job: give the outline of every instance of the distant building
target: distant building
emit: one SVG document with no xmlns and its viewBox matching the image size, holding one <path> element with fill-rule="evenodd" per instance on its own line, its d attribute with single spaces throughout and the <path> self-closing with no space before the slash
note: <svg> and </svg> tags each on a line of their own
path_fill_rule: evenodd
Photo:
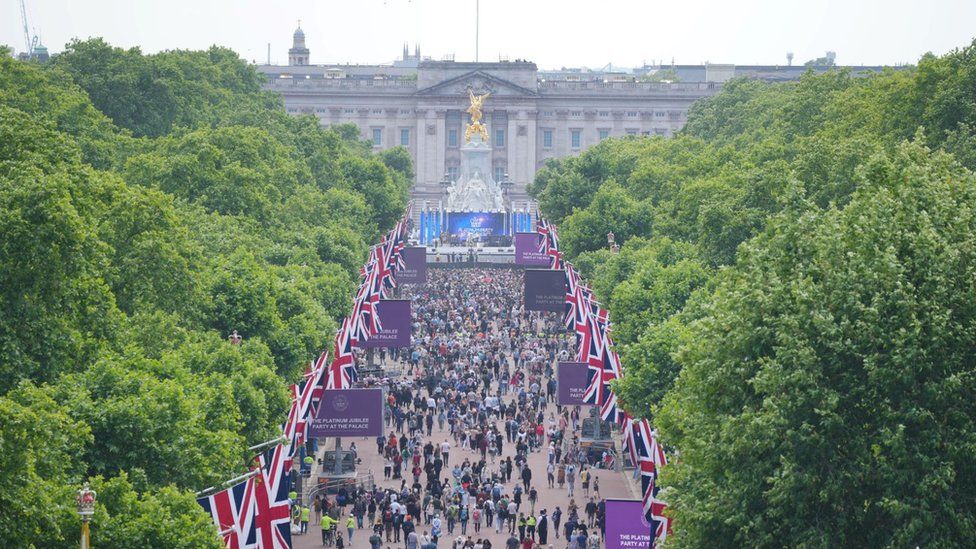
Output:
<svg viewBox="0 0 976 549">
<path fill-rule="evenodd" d="M 605 70 L 573 69 L 539 70 L 534 63 L 523 60 L 475 63 L 421 58 L 418 45 L 411 56 L 405 45 L 402 58 L 389 65 L 311 65 L 302 30 L 297 29 L 289 56 L 289 66 L 262 65 L 257 69 L 267 76 L 266 88 L 281 94 L 289 114 L 315 114 L 324 125 L 351 123 L 359 126 L 363 139 L 371 140 L 377 150 L 403 145 L 413 157 L 416 173 L 414 198 L 436 200 L 441 197 L 443 179 L 455 180 L 459 172 L 469 90 L 492 93 L 484 106 L 485 122 L 489 128 L 492 174 L 496 181 L 513 180 L 513 199 L 525 198 L 524 189 L 547 159 L 575 155 L 606 138 L 634 135 L 670 136 L 684 126 L 691 103 L 719 92 L 723 82 L 739 75 L 770 80 L 794 80 L 807 70 L 822 71 L 828 67 L 705 65 L 654 65 L 630 71 L 608 66 Z M 850 67 L 854 73 L 880 71 L 883 67 Z"/>
<path fill-rule="evenodd" d="M 300 66 L 309 65 L 310 52 L 305 43 L 305 36 L 303 31 L 299 25 L 293 35 L 293 45 L 288 52 L 290 66 Z"/>
</svg>

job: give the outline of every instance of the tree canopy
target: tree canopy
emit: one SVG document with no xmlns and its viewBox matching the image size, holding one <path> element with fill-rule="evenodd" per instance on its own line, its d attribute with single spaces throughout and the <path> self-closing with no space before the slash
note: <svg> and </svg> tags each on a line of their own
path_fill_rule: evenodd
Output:
<svg viewBox="0 0 976 549">
<path fill-rule="evenodd" d="M 667 546 L 971 546 L 976 528 L 972 395 L 976 392 L 972 256 L 976 199 L 974 114 L 976 43 L 942 56 L 925 55 L 917 65 L 865 76 L 836 69 L 780 84 L 739 78 L 726 83 L 717 95 L 692 105 L 686 127 L 674 138 L 644 137 L 609 139 L 575 157 L 548 162 L 530 186 L 545 216 L 559 225 L 562 248 L 588 278 L 600 301 L 609 309 L 626 375 L 614 385 L 627 410 L 652 420 L 674 458 L 659 481 L 676 529 Z M 613 231 L 621 248 L 617 255 L 606 249 L 606 233 Z"/>
<path fill-rule="evenodd" d="M 93 526 L 98 544 L 115 547 L 199 547 L 220 545 L 213 524 L 194 501 L 193 492 L 242 473 L 249 458 L 246 448 L 274 437 L 289 403 L 287 387 L 327 344 L 338 320 L 348 309 L 357 269 L 366 260 L 367 245 L 395 223 L 405 206 L 413 168 L 401 150 L 375 156 L 352 127 L 323 128 L 313 116 L 289 117 L 277 96 L 260 90 L 261 76 L 233 52 L 216 47 L 204 52 L 174 51 L 149 56 L 92 39 L 73 43 L 45 66 L 0 55 L 0 417 L 2 456 L 0 523 L 11 546 L 66 546 L 79 530 L 72 494 L 88 479 L 100 494 Z M 238 346 L 226 339 L 235 329 L 245 339 Z"/>
</svg>

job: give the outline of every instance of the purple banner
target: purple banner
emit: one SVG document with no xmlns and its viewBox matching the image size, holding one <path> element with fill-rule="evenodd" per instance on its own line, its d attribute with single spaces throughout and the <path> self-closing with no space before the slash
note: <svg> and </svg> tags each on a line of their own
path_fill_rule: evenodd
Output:
<svg viewBox="0 0 976 549">
<path fill-rule="evenodd" d="M 642 502 L 638 500 L 607 499 L 605 512 L 606 522 L 605 530 L 606 534 L 606 540 L 605 547 L 639 549 L 648 549 L 652 548 L 651 526 L 644 516 Z"/>
<path fill-rule="evenodd" d="M 538 251 L 540 239 L 540 234 L 533 232 L 521 232 L 515 234 L 515 263 L 518 265 L 538 267 L 547 267 L 551 264 L 549 256 Z"/>
<path fill-rule="evenodd" d="M 527 269 L 525 273 L 524 298 L 525 309 L 529 311 L 542 311 L 565 312 L 565 307 L 566 290 L 565 275 L 562 270 L 536 269 Z"/>
<path fill-rule="evenodd" d="M 588 367 L 586 363 L 578 362 L 559 362 L 557 365 L 557 404 L 563 406 L 581 406 L 588 405 L 582 399 L 588 385 Z"/>
<path fill-rule="evenodd" d="M 382 327 L 381 331 L 375 334 L 366 341 L 358 343 L 357 347 L 363 348 L 396 347 L 410 347 L 411 313 L 410 300 L 380 300 L 377 307 Z"/>
<path fill-rule="evenodd" d="M 404 268 L 396 274 L 396 279 L 397 283 L 417 284 L 425 284 L 427 271 L 426 254 L 426 247 L 408 247 L 403 249 L 402 254 L 404 262 Z"/>
<path fill-rule="evenodd" d="M 309 437 L 316 438 L 356 436 L 373 437 L 383 435 L 383 389 L 328 389 L 324 391 L 316 414 L 309 424 Z"/>
</svg>

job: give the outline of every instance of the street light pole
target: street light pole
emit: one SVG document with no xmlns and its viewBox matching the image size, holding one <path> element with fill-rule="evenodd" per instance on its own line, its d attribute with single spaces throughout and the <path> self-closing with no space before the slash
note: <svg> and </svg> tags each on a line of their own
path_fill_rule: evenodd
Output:
<svg viewBox="0 0 976 549">
<path fill-rule="evenodd" d="M 76 500 L 77 504 L 77 510 L 82 522 L 80 545 L 81 549 L 91 549 L 90 538 L 89 523 L 91 518 L 94 513 L 95 501 L 97 493 L 89 488 L 89 484 L 86 482 L 81 490 L 77 492 Z"/>
</svg>

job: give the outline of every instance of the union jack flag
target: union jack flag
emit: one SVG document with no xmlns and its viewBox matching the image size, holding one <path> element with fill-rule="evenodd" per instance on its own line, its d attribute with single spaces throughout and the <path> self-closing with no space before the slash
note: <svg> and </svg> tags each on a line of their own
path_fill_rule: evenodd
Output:
<svg viewBox="0 0 976 549">
<path fill-rule="evenodd" d="M 376 269 L 370 268 L 367 273 L 366 277 L 360 287 L 354 302 L 351 318 L 350 335 L 353 344 L 366 341 L 373 335 L 381 330 L 382 326 L 378 312 L 378 304 L 382 295 L 382 286 L 379 282 L 381 277 Z"/>
<path fill-rule="evenodd" d="M 562 252 L 559 251 L 558 238 L 558 233 L 555 226 L 551 224 L 546 220 L 540 218 L 537 223 L 537 227 L 536 232 L 542 235 L 540 242 L 539 252 L 550 256 L 550 268 L 555 269 L 563 269 Z"/>
<path fill-rule="evenodd" d="M 326 389 L 341 389 L 350 388 L 356 377 L 355 358 L 352 351 L 352 343 L 350 334 L 352 321 L 347 316 L 343 321 L 335 337 L 333 348 L 333 357 L 326 374 Z"/>
<path fill-rule="evenodd" d="M 665 541 L 668 535 L 672 533 L 672 528 L 671 519 L 664 514 L 664 510 L 668 507 L 666 503 L 654 497 L 652 501 L 649 519 L 654 529 L 655 540 L 654 545 L 656 547 L 660 543 Z"/>
<path fill-rule="evenodd" d="M 613 342 L 605 330 L 600 333 L 603 342 L 602 346 L 604 354 L 602 380 L 605 386 L 603 390 L 605 395 L 605 399 L 601 404 L 601 415 L 602 419 L 616 423 L 620 423 L 623 419 L 622 410 L 617 404 L 617 397 L 610 385 L 611 381 L 622 378 L 622 369 L 619 357 L 613 347 Z"/>
<path fill-rule="evenodd" d="M 292 385 L 292 404 L 286 421 L 282 427 L 283 434 L 287 442 L 285 444 L 286 454 L 285 469 L 291 469 L 293 460 L 299 448 L 307 438 L 308 419 L 314 414 L 318 403 L 321 399 L 324 388 L 322 383 L 326 372 L 325 363 L 327 359 L 327 353 L 323 352 L 315 363 L 311 363 L 299 384 Z"/>
<path fill-rule="evenodd" d="M 225 546 L 230 549 L 243 549 L 257 546 L 257 534 L 255 520 L 255 480 L 253 476 L 233 486 L 215 494 L 197 499 L 198 504 L 211 515 Z"/>
<path fill-rule="evenodd" d="M 254 477 L 255 485 L 255 503 L 257 510 L 255 519 L 257 531 L 258 547 L 262 549 L 291 549 L 291 534 L 290 530 L 291 518 L 290 511 L 291 503 L 288 498 L 290 470 L 283 467 L 285 449 L 283 445 L 278 445 L 256 457 L 258 474 Z"/>
</svg>

